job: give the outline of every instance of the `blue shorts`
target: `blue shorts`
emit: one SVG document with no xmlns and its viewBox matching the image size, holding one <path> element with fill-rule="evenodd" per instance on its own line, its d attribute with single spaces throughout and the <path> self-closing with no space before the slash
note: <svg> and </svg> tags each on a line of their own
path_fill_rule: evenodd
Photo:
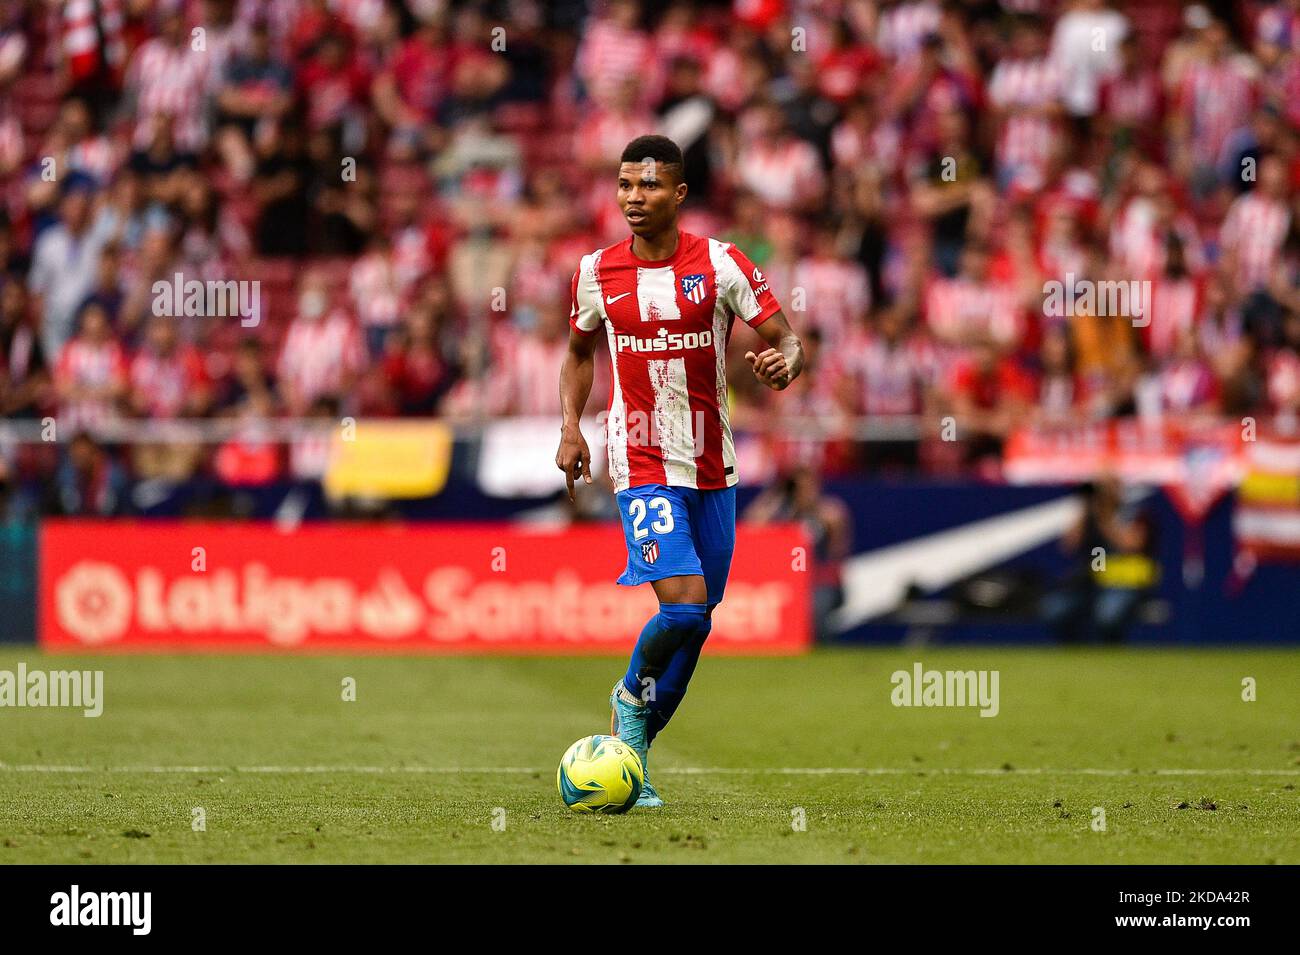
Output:
<svg viewBox="0 0 1300 955">
<path fill-rule="evenodd" d="M 700 575 L 705 579 L 709 605 L 720 603 L 724 593 L 735 543 L 735 487 L 705 490 L 649 483 L 616 494 L 628 553 L 627 566 L 617 583 L 631 586 L 675 576 Z"/>
</svg>

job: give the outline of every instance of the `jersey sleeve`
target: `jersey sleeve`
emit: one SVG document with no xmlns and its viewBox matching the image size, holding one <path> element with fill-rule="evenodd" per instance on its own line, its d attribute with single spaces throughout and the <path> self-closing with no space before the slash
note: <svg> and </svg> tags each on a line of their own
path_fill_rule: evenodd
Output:
<svg viewBox="0 0 1300 955">
<path fill-rule="evenodd" d="M 587 275 L 587 261 L 584 257 L 583 262 L 573 276 L 571 283 L 571 302 L 570 325 L 573 330 L 585 336 L 594 334 L 602 324 L 602 317 L 596 303 L 599 292 L 593 277 Z"/>
<path fill-rule="evenodd" d="M 772 292 L 767 278 L 753 262 L 733 244 L 727 246 L 721 260 L 722 267 L 718 273 L 719 296 L 731 311 L 752 327 L 757 327 L 782 308 Z"/>
</svg>

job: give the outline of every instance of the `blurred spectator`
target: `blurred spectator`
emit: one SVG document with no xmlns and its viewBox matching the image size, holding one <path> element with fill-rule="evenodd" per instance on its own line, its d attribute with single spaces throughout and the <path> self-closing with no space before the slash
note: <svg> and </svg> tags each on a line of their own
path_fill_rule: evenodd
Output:
<svg viewBox="0 0 1300 955">
<path fill-rule="evenodd" d="M 935 356 L 931 346 L 897 306 L 877 312 L 874 328 L 867 331 L 864 340 L 854 343 L 847 359 L 852 378 L 854 412 L 873 418 L 893 418 L 923 415 L 931 412 L 935 382 Z M 919 445 L 917 439 L 906 436 L 873 442 L 865 448 L 870 470 L 914 471 L 919 465 Z"/>
<path fill-rule="evenodd" d="M 131 361 L 129 370 L 130 392 L 129 401 L 131 410 L 142 418 L 163 419 L 204 415 L 210 403 L 210 390 L 201 358 L 194 346 L 179 342 L 175 321 L 170 316 L 155 316 L 149 321 L 143 346 Z"/>
<path fill-rule="evenodd" d="M 771 102 L 752 107 L 742 118 L 742 141 L 735 158 L 740 184 L 758 196 L 770 206 L 790 212 L 808 212 L 820 205 L 825 187 L 825 178 L 819 155 L 811 144 L 794 136 L 782 111 Z"/>
<path fill-rule="evenodd" d="M 759 525 L 776 522 L 798 522 L 804 526 L 812 546 L 808 561 L 813 577 L 813 603 L 815 635 L 818 642 L 828 642 L 836 635 L 832 625 L 832 614 L 843 602 L 841 563 L 852 551 L 852 524 L 848 510 L 841 500 L 823 492 L 815 471 L 809 468 L 798 468 L 762 492 L 743 513 L 742 520 Z"/>
<path fill-rule="evenodd" d="M 1211 367 L 1202 354 L 1196 334 L 1190 327 L 1179 333 L 1173 355 L 1157 372 L 1153 380 L 1160 407 L 1151 409 L 1155 414 L 1166 414 L 1185 420 L 1198 413 L 1212 412 L 1219 400 L 1218 386 Z"/>
<path fill-rule="evenodd" d="M 120 88 L 127 54 L 124 31 L 127 3 L 123 0 L 68 0 L 62 6 L 62 51 L 72 89 L 93 99 L 99 112 L 105 111 Z"/>
<path fill-rule="evenodd" d="M 1164 150 L 1162 128 L 1166 105 L 1164 90 L 1157 66 L 1144 52 L 1136 36 L 1129 32 L 1121 42 L 1119 69 L 1101 81 L 1099 93 L 1097 132 L 1108 140 L 1112 149 L 1122 152 L 1132 150 L 1152 158 L 1162 157 Z"/>
<path fill-rule="evenodd" d="M 159 119 L 164 117 L 172 122 L 175 143 L 182 152 L 194 152 L 205 146 L 208 133 L 204 108 L 210 80 L 205 41 L 201 48 L 192 38 L 180 3 L 161 4 L 159 15 L 159 35 L 145 41 L 131 57 L 126 74 L 126 105 L 136 120 L 134 142 L 137 147 L 144 147 L 154 139 Z"/>
<path fill-rule="evenodd" d="M 91 227 L 92 184 L 83 178 L 69 177 L 59 207 L 59 222 L 44 231 L 34 245 L 28 283 L 42 316 L 41 343 L 48 360 L 58 361 L 65 345 L 72 335 L 76 311 L 86 298 L 97 277 L 99 254 L 109 238 L 108 230 L 98 225 Z"/>
<path fill-rule="evenodd" d="M 277 122 L 285 116 L 293 104 L 293 79 L 289 69 L 273 57 L 268 25 L 263 21 L 257 21 L 250 31 L 248 47 L 242 51 L 233 51 L 224 68 L 221 87 L 217 94 L 218 148 L 222 151 L 227 166 L 239 181 L 246 181 L 252 174 L 254 162 L 251 146 L 258 124 L 262 122 Z"/>
<path fill-rule="evenodd" d="M 398 274 L 391 243 L 380 233 L 372 238 L 367 253 L 353 265 L 349 278 L 349 287 L 354 310 L 359 317 L 371 361 L 378 360 L 384 352 L 384 341 L 398 321 L 403 294 L 403 287 Z"/>
<path fill-rule="evenodd" d="M 969 356 L 960 360 L 954 368 L 951 386 L 956 437 L 964 442 L 966 463 L 977 466 L 985 473 L 995 473 L 1004 441 L 1014 426 L 1022 420 L 1033 397 L 1030 379 L 1010 356 L 999 352 L 999 348 L 990 337 L 976 338 Z"/>
<path fill-rule="evenodd" d="M 1253 65 L 1233 49 L 1227 26 L 1219 20 L 1210 19 L 1199 33 L 1195 48 L 1179 78 L 1174 93 L 1178 102 L 1171 121 L 1172 156 L 1175 170 L 1201 196 L 1218 185 L 1218 166 L 1223 149 L 1231 133 L 1241 119 L 1250 115 L 1256 101 L 1256 77 Z"/>
<path fill-rule="evenodd" d="M 40 145 L 41 175 L 30 178 L 26 192 L 26 201 L 33 210 L 51 210 L 57 203 L 61 193 L 61 186 L 73 173 L 87 181 L 88 186 L 101 185 L 107 182 L 116 163 L 115 148 L 108 138 L 94 132 L 92 114 L 85 100 L 74 97 L 66 100 L 61 106 L 55 123 L 44 143 Z"/>
<path fill-rule="evenodd" d="M 220 384 L 214 403 L 219 414 L 237 421 L 240 425 L 235 436 L 221 445 L 214 458 L 214 469 L 218 477 L 229 486 L 244 487 L 268 484 L 279 477 L 282 447 L 265 433 L 278 408 L 274 376 L 267 366 L 263 347 L 258 339 L 244 339 L 238 347 L 230 376 Z"/>
<path fill-rule="evenodd" d="M 936 119 L 937 140 L 929 155 L 917 163 L 912 172 L 911 204 L 918 216 L 930 226 L 934 264 L 946 278 L 956 275 L 963 248 L 969 234 L 986 235 L 993 196 L 984 175 L 985 163 L 972 148 L 968 123 L 964 114 L 955 108 L 939 113 Z"/>
<path fill-rule="evenodd" d="M 554 372 L 557 362 L 562 364 L 568 348 L 568 299 L 557 296 L 539 304 L 530 314 L 529 322 L 513 331 L 509 355 L 501 355 L 497 365 L 501 370 L 500 413 L 526 415 L 559 415 L 561 410 Z"/>
<path fill-rule="evenodd" d="M 404 329 L 390 337 L 382 361 L 383 374 L 396 399 L 397 413 L 404 415 L 431 415 L 436 413 L 440 402 L 455 380 L 452 367 L 443 354 L 439 340 L 436 314 L 430 306 L 424 305 L 413 310 L 407 318 Z"/>
<path fill-rule="evenodd" d="M 1039 369 L 1034 398 L 1034 412 L 1037 423 L 1049 425 L 1069 425 L 1075 423 L 1079 416 L 1086 414 L 1087 397 L 1081 380 L 1075 371 L 1075 356 L 1068 330 L 1064 325 L 1057 323 L 1044 330 L 1039 352 Z"/>
<path fill-rule="evenodd" d="M 1121 488 L 1114 479 L 1104 479 L 1084 489 L 1084 512 L 1078 523 L 1062 538 L 1062 548 L 1076 559 L 1075 567 L 1061 587 L 1043 598 L 1041 615 L 1057 632 L 1062 642 L 1075 643 L 1092 635 L 1107 643 L 1122 643 L 1135 620 L 1142 603 L 1158 582 L 1160 576 L 1153 522 L 1141 507 L 1125 502 Z"/>
<path fill-rule="evenodd" d="M 119 402 L 126 396 L 128 384 L 126 359 L 122 348 L 114 338 L 107 314 L 101 305 L 92 301 L 86 303 L 78 314 L 78 333 L 58 354 L 54 378 L 58 404 L 57 419 L 61 428 L 73 430 L 110 423 L 120 418 Z"/>
<path fill-rule="evenodd" d="M 376 79 L 373 89 L 373 103 L 381 119 L 391 131 L 390 150 L 394 156 L 407 157 L 438 147 L 442 140 L 441 131 L 431 123 L 450 89 L 451 76 L 459 52 L 448 46 L 443 14 L 425 13 L 416 31 L 402 43 L 396 55 Z"/>
<path fill-rule="evenodd" d="M 196 154 L 178 148 L 174 135 L 175 123 L 172 117 L 160 114 L 152 120 L 147 138 L 141 147 L 135 150 L 129 158 L 129 170 L 138 175 L 144 199 L 162 206 L 170 205 L 178 200 L 197 165 Z"/>
<path fill-rule="evenodd" d="M 732 420 L 740 430 L 754 429 L 757 418 L 776 427 L 764 439 L 769 457 L 780 468 L 808 467 L 827 474 L 842 473 L 852 468 L 852 444 L 848 441 L 852 395 L 851 369 L 847 368 L 838 352 L 825 346 L 820 332 L 814 326 L 803 335 L 806 372 L 779 395 L 759 393 L 759 405 L 752 413 L 742 412 Z M 747 379 L 742 365 L 735 375 L 746 389 L 758 392 L 751 376 Z"/>
<path fill-rule="evenodd" d="M 305 275 L 300 286 L 297 316 L 289 328 L 282 345 L 277 366 L 277 377 L 282 399 L 290 415 L 304 415 L 321 397 L 346 395 L 365 364 L 364 347 L 354 321 L 340 308 L 331 306 L 328 287 L 322 274 L 313 272 Z"/>
<path fill-rule="evenodd" d="M 613 0 L 607 5 L 605 15 L 593 17 L 586 25 L 575 63 L 577 77 L 583 84 L 587 95 L 597 100 L 607 100 L 628 80 L 646 82 L 645 67 L 653 62 L 651 40 L 640 28 L 641 11 L 636 0 Z"/>
<path fill-rule="evenodd" d="M 1100 87 L 1105 79 L 1118 71 L 1121 64 L 1121 45 L 1129 30 L 1127 19 L 1103 0 L 1074 0 L 1056 21 L 1051 43 L 1051 57 L 1060 73 L 1063 103 L 1070 114 L 1081 119 L 1091 118 L 1097 112 Z"/>
<path fill-rule="evenodd" d="M 342 33 L 331 31 L 322 36 L 311 59 L 304 64 L 298 77 L 299 95 L 305 100 L 307 129 L 312 132 L 330 128 L 341 128 L 346 149 L 351 150 L 364 142 L 366 119 L 364 109 L 370 84 L 369 73 Z"/>
<path fill-rule="evenodd" d="M 15 278 L 0 279 L 0 356 L 4 357 L 0 370 L 0 417 L 9 418 L 38 417 L 49 405 L 51 400 L 49 372 L 40 340 L 34 331 L 27 292 L 23 284 Z"/>
<path fill-rule="evenodd" d="M 1223 253 L 1222 269 L 1238 294 L 1245 295 L 1260 292 L 1269 284 L 1284 242 L 1292 226 L 1292 213 L 1286 200 L 1287 193 L 1286 170 L 1277 156 L 1266 156 L 1258 166 L 1259 182 L 1257 188 L 1234 200 L 1224 221 L 1220 237 Z"/>
<path fill-rule="evenodd" d="M 108 517 L 122 514 L 126 512 L 128 483 L 124 470 L 107 451 L 85 433 L 76 433 L 69 442 L 51 489 L 53 500 L 47 504 L 46 509 L 63 516 L 76 517 Z"/>
<path fill-rule="evenodd" d="M 977 338 L 986 337 L 1003 346 L 1015 345 L 1022 333 L 1022 322 L 1014 289 L 991 278 L 988 250 L 981 245 L 967 245 L 961 256 L 959 274 L 953 279 L 936 278 L 931 282 L 925 298 L 925 310 L 927 325 L 939 341 L 950 346 L 965 347 Z"/>
<path fill-rule="evenodd" d="M 1291 311 L 1286 317 L 1279 346 L 1270 350 L 1266 363 L 1266 384 L 1268 397 L 1273 409 L 1287 417 L 1294 423 L 1300 415 L 1300 314 Z"/>
<path fill-rule="evenodd" d="M 220 414 L 236 416 L 268 417 L 274 412 L 277 402 L 274 373 L 267 366 L 264 347 L 258 338 L 243 339 L 236 350 L 230 373 L 218 386 L 214 392 L 213 407 Z"/>
<path fill-rule="evenodd" d="M 828 224 L 816 229 L 811 254 L 800 260 L 794 271 L 792 287 L 802 290 L 808 305 L 807 326 L 817 328 L 830 348 L 835 349 L 845 342 L 851 330 L 871 307 L 870 289 L 866 271 L 860 263 L 846 259 L 839 240 L 839 231 L 835 225 Z"/>
<path fill-rule="evenodd" d="M 194 346 L 179 343 L 175 320 L 168 316 L 154 316 L 148 323 L 143 346 L 132 360 L 129 369 L 129 409 L 139 416 L 155 420 L 203 416 L 210 404 L 211 392 L 202 362 Z M 198 464 L 201 449 L 190 441 L 139 442 L 133 449 L 132 462 L 134 475 L 143 480 L 161 478 L 171 481 L 181 481 L 191 476 Z"/>
<path fill-rule="evenodd" d="M 999 60 L 990 78 L 988 92 L 997 139 L 996 155 L 1000 185 L 1005 189 L 1018 181 L 1041 182 L 1054 139 L 1062 135 L 1058 122 L 1064 93 L 1063 62 L 1048 55 L 1047 40 L 1039 22 L 1026 16 L 1016 25 L 1009 54 Z"/>
<path fill-rule="evenodd" d="M 263 255 L 301 255 L 307 252 L 311 213 L 310 192 L 312 169 L 307 155 L 301 127 L 292 123 L 285 125 L 271 123 L 260 126 L 256 144 L 257 162 L 252 183 L 252 190 L 259 207 L 256 248 Z"/>
</svg>

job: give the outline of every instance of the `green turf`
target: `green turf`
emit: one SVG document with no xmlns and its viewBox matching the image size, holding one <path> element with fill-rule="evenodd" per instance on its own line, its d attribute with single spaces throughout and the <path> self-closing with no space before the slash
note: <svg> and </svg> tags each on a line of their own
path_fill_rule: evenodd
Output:
<svg viewBox="0 0 1300 955">
<path fill-rule="evenodd" d="M 612 659 L 253 657 L 44 657 L 34 652 L 0 651 L 0 669 L 92 667 L 105 670 L 105 713 L 95 720 L 70 710 L 0 709 L 0 862 L 587 862 L 1300 863 L 1300 672 L 1296 652 L 923 650 L 821 652 L 795 660 L 705 659 L 680 714 L 652 752 L 651 773 L 669 805 L 620 817 L 579 816 L 562 807 L 554 787 L 554 764 L 574 738 L 608 730 L 607 692 L 622 663 Z M 972 710 L 892 707 L 890 674 L 917 661 L 936 669 L 998 669 L 1002 711 L 993 719 Z M 357 702 L 340 700 L 343 677 L 357 680 Z M 1241 680 L 1257 680 L 1258 701 L 1242 702 Z M 782 772 L 802 768 L 866 769 L 863 774 Z M 1106 811 L 1106 832 L 1090 828 L 1096 805 Z M 206 832 L 191 829 L 193 808 L 206 812 Z M 806 831 L 793 831 L 796 809 L 806 817 Z"/>
</svg>

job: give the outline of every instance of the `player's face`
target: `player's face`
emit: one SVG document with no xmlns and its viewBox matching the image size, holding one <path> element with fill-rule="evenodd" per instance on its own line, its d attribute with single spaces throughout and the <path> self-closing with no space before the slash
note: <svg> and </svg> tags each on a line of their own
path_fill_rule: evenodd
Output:
<svg viewBox="0 0 1300 955">
<path fill-rule="evenodd" d="M 617 191 L 619 207 L 634 234 L 642 236 L 656 235 L 671 227 L 676 218 L 678 206 L 685 196 L 686 188 L 685 183 L 677 183 L 674 177 L 657 160 L 637 163 L 623 163 L 619 169 Z"/>
</svg>

